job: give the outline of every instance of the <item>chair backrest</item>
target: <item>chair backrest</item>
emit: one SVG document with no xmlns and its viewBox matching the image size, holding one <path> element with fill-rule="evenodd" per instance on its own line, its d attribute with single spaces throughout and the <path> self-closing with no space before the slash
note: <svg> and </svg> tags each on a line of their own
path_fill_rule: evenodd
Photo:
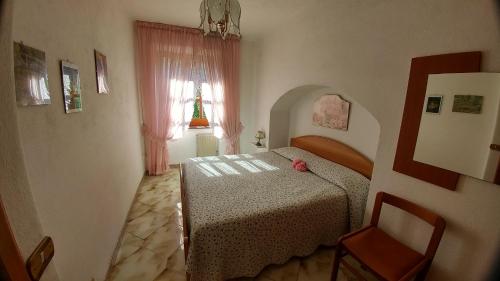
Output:
<svg viewBox="0 0 500 281">
<path fill-rule="evenodd" d="M 432 260 L 436 252 L 444 231 L 446 223 L 444 219 L 438 215 L 414 203 L 399 197 L 383 192 L 377 192 L 376 198 L 370 225 L 377 227 L 383 202 L 401 209 L 416 216 L 435 227 L 425 253 L 426 257 Z"/>
</svg>

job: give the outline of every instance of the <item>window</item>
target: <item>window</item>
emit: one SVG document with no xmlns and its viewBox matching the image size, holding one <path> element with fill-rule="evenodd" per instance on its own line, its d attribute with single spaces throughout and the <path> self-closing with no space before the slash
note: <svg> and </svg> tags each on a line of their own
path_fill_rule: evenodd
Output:
<svg viewBox="0 0 500 281">
<path fill-rule="evenodd" d="M 174 140 L 182 137 L 185 130 L 199 128 L 209 128 L 213 129 L 214 135 L 220 139 L 222 136 L 222 130 L 220 127 L 216 117 L 215 108 L 213 100 L 212 90 L 209 84 L 199 79 L 195 79 L 199 81 L 189 81 L 171 80 L 171 92 L 174 93 L 174 98 L 182 102 L 175 102 L 180 106 L 174 106 L 172 116 L 177 124 L 179 125 L 174 135 Z M 221 91 L 218 86 L 216 89 L 216 93 Z"/>
<path fill-rule="evenodd" d="M 209 128 L 211 123 L 213 114 L 212 109 L 212 98 L 210 93 L 210 87 L 205 83 L 195 83 L 194 89 L 195 88 L 193 96 L 192 101 L 190 101 L 193 105 L 191 119 L 189 124 L 189 128 Z"/>
</svg>

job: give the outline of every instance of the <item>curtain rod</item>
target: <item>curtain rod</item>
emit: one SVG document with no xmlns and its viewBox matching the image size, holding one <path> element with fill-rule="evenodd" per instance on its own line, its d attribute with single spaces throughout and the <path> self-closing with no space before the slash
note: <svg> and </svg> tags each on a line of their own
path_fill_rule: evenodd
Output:
<svg viewBox="0 0 500 281">
<path fill-rule="evenodd" d="M 169 24 L 154 22 L 150 22 L 138 20 L 135 21 L 137 27 L 142 27 L 153 28 L 163 30 L 173 30 L 186 31 L 195 34 L 200 34 L 204 35 L 204 31 L 202 29 L 182 26 Z M 226 39 L 235 40 L 239 40 L 243 37 L 238 37 L 235 35 L 231 34 L 230 33 Z M 207 34 L 207 36 L 216 37 L 220 37 L 220 34 L 216 32 L 212 31 Z"/>
</svg>

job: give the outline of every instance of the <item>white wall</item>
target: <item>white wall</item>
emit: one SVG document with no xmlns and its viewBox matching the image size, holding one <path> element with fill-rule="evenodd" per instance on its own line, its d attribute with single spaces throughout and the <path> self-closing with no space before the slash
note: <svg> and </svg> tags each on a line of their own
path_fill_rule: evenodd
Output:
<svg viewBox="0 0 500 281">
<path fill-rule="evenodd" d="M 0 63 L 0 70 L 0 159 L 0 198 L 4 206 L 19 249 L 24 260 L 26 260 L 42 239 L 44 234 L 34 202 L 25 166 L 21 144 L 18 131 L 16 102 L 14 92 L 14 75 L 11 63 Z M 12 35 L 12 0 L 0 1 L 0 62 L 13 62 Z M 52 262 L 42 276 L 41 281 L 55 281 L 59 279 Z"/>
<path fill-rule="evenodd" d="M 340 95 L 351 103 L 350 108 L 349 125 L 347 131 L 332 129 L 313 125 L 312 121 L 313 107 L 315 100 L 323 95 L 335 93 L 330 87 L 315 85 L 303 85 L 288 91 L 281 95 L 271 108 L 269 126 L 269 130 L 267 143 L 270 149 L 289 145 L 290 138 L 305 135 L 319 135 L 332 138 L 348 144 L 369 158 L 373 160 L 376 154 L 379 136 L 380 127 L 377 121 L 363 106 L 358 103 L 351 97 L 345 94 Z"/>
<path fill-rule="evenodd" d="M 306 93 L 290 107 L 289 137 L 294 137 L 304 135 L 319 135 L 329 137 L 348 144 L 372 160 L 375 159 L 378 143 L 380 127 L 376 119 L 361 105 L 352 99 L 353 98 L 345 94 L 341 94 L 342 98 L 350 102 L 350 109 L 348 130 L 347 131 L 316 126 L 312 124 L 313 106 L 316 99 L 326 94 L 334 94 L 328 89 L 323 89 L 310 93 Z"/>
<path fill-rule="evenodd" d="M 254 42 L 242 39 L 241 44 L 240 81 L 240 118 L 244 128 L 240 137 L 240 153 L 252 153 L 254 149 L 251 142 L 255 141 L 254 136 L 257 129 L 254 126 L 255 103 L 256 101 L 256 51 Z M 174 140 L 168 142 L 169 156 L 169 164 L 176 164 L 184 162 L 187 159 L 196 156 L 196 134 L 201 133 L 210 133 L 212 129 L 187 129 L 182 138 Z M 222 138 L 219 142 L 219 155 L 224 154 L 226 141 Z"/>
<path fill-rule="evenodd" d="M 483 180 L 490 152 L 490 146 L 493 142 L 493 136 L 496 126 L 500 103 L 500 74 L 488 73 L 463 73 L 459 74 L 438 74 L 429 76 L 427 86 L 426 97 L 433 95 L 443 96 L 440 114 L 426 113 L 424 104 L 414 156 L 414 160 L 429 164 Z M 483 96 L 483 104 L 480 114 L 452 112 L 455 95 L 476 95 Z M 493 161 L 498 163 L 498 158 Z M 495 164 L 493 174 L 496 170 Z"/>
<path fill-rule="evenodd" d="M 280 96 L 272 105 L 269 116 L 270 116 L 267 140 L 264 140 L 271 149 L 288 146 L 290 139 L 290 110 L 294 103 L 302 97 L 316 91 L 325 90 L 329 89 L 328 87 L 317 85 L 302 85 L 289 90 L 280 95 Z"/>
<path fill-rule="evenodd" d="M 270 123 L 267 135 L 268 135 L 267 146 L 272 149 L 289 146 L 290 142 L 290 135 L 289 131 L 290 121 L 290 114 L 289 109 L 277 109 L 275 110 L 271 110 L 270 117 Z M 263 131 L 266 132 L 266 130 Z"/>
<path fill-rule="evenodd" d="M 254 137 L 256 132 L 259 128 L 255 127 L 256 101 L 257 91 L 256 93 L 257 81 L 257 51 L 255 42 L 244 39 L 242 39 L 241 44 L 240 87 L 240 118 L 244 128 L 240 137 L 240 149 L 241 153 L 251 153 L 255 149 L 251 143 L 256 141 Z M 226 150 L 219 150 L 222 152 Z"/>
<path fill-rule="evenodd" d="M 49 86 L 52 101 L 52 105 L 35 107 L 21 107 L 17 109 L 19 129 L 26 167 L 36 208 L 45 234 L 52 236 L 55 243 L 55 264 L 61 280 L 75 281 L 103 280 L 137 186 L 144 172 L 141 147 L 140 126 L 134 67 L 133 21 L 122 12 L 118 0 L 101 1 L 59 0 L 48 1 L 30 0 L 17 0 L 14 4 L 13 39 L 45 51 L 48 66 Z M 79 66 L 82 89 L 83 113 L 64 114 L 60 73 L 60 59 L 67 59 Z M 111 95 L 97 95 L 93 49 L 99 50 L 107 56 Z"/>
<path fill-rule="evenodd" d="M 212 133 L 212 129 L 187 129 L 181 138 L 169 141 L 168 144 L 169 160 L 169 164 L 177 164 L 182 163 L 189 158 L 196 157 L 197 148 L 196 145 L 196 135 L 199 134 Z M 221 156 L 224 152 L 225 146 L 224 140 L 220 139 L 219 142 L 219 153 Z"/>
<path fill-rule="evenodd" d="M 329 86 L 337 93 L 347 93 L 371 112 L 380 123 L 381 132 L 367 209 L 371 210 L 376 192 L 383 190 L 413 201 L 441 214 L 447 220 L 447 227 L 427 280 L 481 280 L 490 269 L 500 241 L 500 189 L 493 184 L 466 177 L 461 177 L 456 191 L 450 191 L 392 171 L 405 98 L 411 58 L 421 56 L 445 53 L 479 50 L 483 52 L 482 70 L 488 72 L 500 72 L 500 39 L 498 9 L 494 0 L 467 1 L 463 0 L 415 1 L 408 0 L 392 1 L 346 1 L 311 1 L 310 6 L 302 10 L 290 21 L 273 28 L 260 44 L 256 114 L 255 127 L 269 129 L 269 118 L 271 107 L 283 93 L 300 85 L 316 84 Z M 408 219 L 393 210 L 384 208 L 384 215 L 387 228 L 399 238 L 417 244 L 421 239 L 422 228 L 415 229 L 414 220 Z"/>
</svg>

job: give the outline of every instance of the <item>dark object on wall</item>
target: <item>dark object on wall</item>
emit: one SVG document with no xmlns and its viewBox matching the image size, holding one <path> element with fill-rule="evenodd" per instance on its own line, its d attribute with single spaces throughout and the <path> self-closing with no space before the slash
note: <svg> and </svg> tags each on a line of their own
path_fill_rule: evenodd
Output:
<svg viewBox="0 0 500 281">
<path fill-rule="evenodd" d="M 454 95 L 454 101 L 453 105 L 452 112 L 458 112 L 467 113 L 480 114 L 481 112 L 483 101 L 483 96 L 467 95 Z"/>
<path fill-rule="evenodd" d="M 481 52 L 466 52 L 413 58 L 411 66 L 406 98 L 399 136 L 397 149 L 393 167 L 393 170 L 451 190 L 455 190 L 460 174 L 430 165 L 414 161 L 413 159 L 425 97 L 428 75 L 430 74 L 480 72 Z"/>
<path fill-rule="evenodd" d="M 427 97 L 426 112 L 431 113 L 440 113 L 443 96 L 429 96 Z"/>
<path fill-rule="evenodd" d="M 96 50 L 94 50 L 95 56 L 96 77 L 97 83 L 97 92 L 100 94 L 108 94 L 110 93 L 107 67 L 107 60 L 105 55 Z"/>
<path fill-rule="evenodd" d="M 80 83 L 79 70 L 78 66 L 65 61 L 61 61 L 62 82 L 65 111 L 67 113 L 82 112 L 82 104 Z"/>
<path fill-rule="evenodd" d="M 51 100 L 49 91 L 47 65 L 44 52 L 40 50 L 27 46 L 22 43 L 14 42 L 14 69 L 15 77 L 16 99 L 18 105 L 21 106 L 46 105 L 51 103 Z"/>
<path fill-rule="evenodd" d="M 44 238 L 33 252 L 28 259 L 26 265 L 28 272 L 30 276 L 33 281 L 39 281 L 43 273 L 52 259 L 54 255 L 54 247 L 53 240 L 48 236 Z"/>
</svg>

